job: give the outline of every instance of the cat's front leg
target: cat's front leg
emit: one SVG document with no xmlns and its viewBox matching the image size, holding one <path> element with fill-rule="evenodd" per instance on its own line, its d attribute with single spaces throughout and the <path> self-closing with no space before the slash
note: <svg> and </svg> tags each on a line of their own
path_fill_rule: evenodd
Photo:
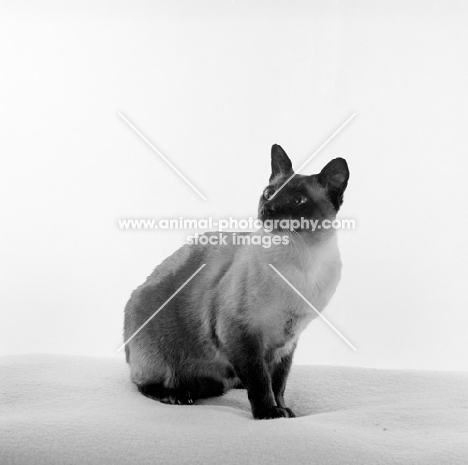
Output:
<svg viewBox="0 0 468 465">
<path fill-rule="evenodd" d="M 244 327 L 239 325 L 231 330 L 232 331 L 228 348 L 228 357 L 237 375 L 247 390 L 248 396 L 251 406 L 254 418 L 259 419 L 288 418 L 291 416 L 288 411 L 289 410 L 277 405 L 272 387 L 272 379 L 264 359 L 264 350 L 262 338 L 260 334 L 256 334 Z"/>
<path fill-rule="evenodd" d="M 289 374 L 292 363 L 293 356 L 296 345 L 294 344 L 292 350 L 287 354 L 277 363 L 273 363 L 271 371 L 272 383 L 272 388 L 275 398 L 276 402 L 279 407 L 284 408 L 288 412 L 290 417 L 296 417 L 292 410 L 286 407 L 284 399 L 284 394 L 285 392 L 287 379 Z"/>
</svg>

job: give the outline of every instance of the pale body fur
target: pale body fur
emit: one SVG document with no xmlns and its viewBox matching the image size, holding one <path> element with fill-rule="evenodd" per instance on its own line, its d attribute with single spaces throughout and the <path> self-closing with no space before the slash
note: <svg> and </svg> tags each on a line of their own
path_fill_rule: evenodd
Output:
<svg viewBox="0 0 468 465">
<path fill-rule="evenodd" d="M 144 284 L 134 291 L 125 311 L 125 340 L 129 339 L 194 271 L 204 263 L 207 264 L 190 283 L 128 343 L 127 352 L 131 369 L 131 378 L 135 383 L 162 382 L 168 386 L 176 384 L 181 375 L 208 376 L 221 380 L 228 388 L 234 380 L 229 373 L 229 363 L 222 351 L 230 336 L 232 322 L 239 322 L 262 334 L 265 351 L 271 351 L 273 360 L 278 361 L 292 350 L 300 334 L 317 314 L 268 264 L 272 264 L 319 312 L 323 310 L 335 292 L 341 273 L 341 262 L 334 230 L 322 231 L 312 235 L 300 235 L 289 233 L 290 245 L 278 245 L 266 248 L 260 245 L 221 245 L 217 246 L 185 245 L 157 267 Z M 269 234 L 261 230 L 251 234 L 262 235 Z"/>
</svg>

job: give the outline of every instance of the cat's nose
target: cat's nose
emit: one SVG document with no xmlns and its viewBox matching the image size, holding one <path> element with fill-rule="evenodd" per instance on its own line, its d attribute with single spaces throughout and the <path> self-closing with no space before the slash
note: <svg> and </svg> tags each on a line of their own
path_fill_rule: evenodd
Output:
<svg viewBox="0 0 468 465">
<path fill-rule="evenodd" d="M 275 213 L 276 210 L 274 206 L 270 205 L 269 206 L 265 206 L 265 211 L 267 214 L 271 214 Z"/>
</svg>

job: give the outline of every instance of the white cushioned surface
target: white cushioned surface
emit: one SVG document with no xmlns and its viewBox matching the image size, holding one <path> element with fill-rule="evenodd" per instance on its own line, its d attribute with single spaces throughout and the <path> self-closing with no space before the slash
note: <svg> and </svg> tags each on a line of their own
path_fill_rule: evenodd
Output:
<svg viewBox="0 0 468 465">
<path fill-rule="evenodd" d="M 285 398 L 299 418 L 263 421 L 253 420 L 245 390 L 233 390 L 222 397 L 210 399 L 193 406 L 169 406 L 143 397 L 130 382 L 128 368 L 123 360 L 50 355 L 21 355 L 0 357 L 0 464 L 190 464 L 352 464 L 468 464 L 468 373 L 366 369 L 322 366 L 293 366 Z"/>
</svg>

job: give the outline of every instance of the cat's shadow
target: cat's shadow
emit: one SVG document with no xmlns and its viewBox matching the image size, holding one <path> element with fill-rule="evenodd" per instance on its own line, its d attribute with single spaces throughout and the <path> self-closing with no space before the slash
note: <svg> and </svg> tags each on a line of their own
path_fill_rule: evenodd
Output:
<svg viewBox="0 0 468 465">
<path fill-rule="evenodd" d="M 203 405 L 220 406 L 227 407 L 247 412 L 250 412 L 251 410 L 250 404 L 247 397 L 247 391 L 244 389 L 232 389 L 221 396 L 213 397 L 197 401 L 196 405 Z"/>
</svg>

